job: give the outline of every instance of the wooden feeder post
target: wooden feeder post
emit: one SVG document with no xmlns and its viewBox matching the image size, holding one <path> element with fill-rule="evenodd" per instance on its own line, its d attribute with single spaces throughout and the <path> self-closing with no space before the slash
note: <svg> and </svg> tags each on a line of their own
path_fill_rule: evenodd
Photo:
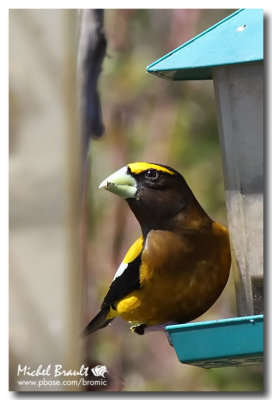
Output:
<svg viewBox="0 0 272 400">
<path fill-rule="evenodd" d="M 243 364 L 244 365 L 260 362 L 262 350 L 262 317 L 263 307 L 263 11 L 259 9 L 241 9 L 231 15 L 147 67 L 147 71 L 162 77 L 174 80 L 213 79 L 214 83 L 222 161 L 223 166 L 229 231 L 232 245 L 232 263 L 235 278 L 238 315 L 244 317 L 211 322 L 179 325 L 167 329 L 173 336 L 173 343 L 182 362 L 208 367 Z M 189 341 L 192 340 L 192 331 L 197 332 L 196 343 L 202 334 L 206 348 L 210 339 L 215 340 L 220 336 L 220 327 L 224 334 L 228 329 L 229 347 L 226 353 L 218 340 L 218 352 L 214 351 L 209 354 L 189 354 L 184 362 L 185 344 L 182 348 L 181 341 L 186 339 L 186 333 L 189 329 Z M 239 337 L 247 337 L 248 343 L 245 347 L 239 346 Z M 233 343 L 233 351 L 229 351 Z"/>
</svg>

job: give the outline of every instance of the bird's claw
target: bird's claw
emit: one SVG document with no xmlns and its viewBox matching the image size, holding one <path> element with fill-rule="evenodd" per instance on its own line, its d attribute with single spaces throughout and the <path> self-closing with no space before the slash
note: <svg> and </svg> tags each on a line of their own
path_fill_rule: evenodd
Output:
<svg viewBox="0 0 272 400">
<path fill-rule="evenodd" d="M 142 324 L 136 323 L 131 325 L 130 327 L 131 331 L 136 333 L 139 335 L 143 335 L 149 332 L 160 331 L 165 331 L 169 343 L 172 347 L 172 345 L 169 334 L 165 329 L 165 327 L 171 325 L 176 324 L 176 322 L 171 322 L 173 321 L 169 322 L 165 322 L 167 323 L 151 326 L 146 326 L 146 324 Z"/>
<path fill-rule="evenodd" d="M 134 334 L 134 332 L 138 334 L 139 335 L 143 335 L 145 332 L 146 325 L 144 324 L 132 324 L 130 327 L 131 330 Z"/>
</svg>

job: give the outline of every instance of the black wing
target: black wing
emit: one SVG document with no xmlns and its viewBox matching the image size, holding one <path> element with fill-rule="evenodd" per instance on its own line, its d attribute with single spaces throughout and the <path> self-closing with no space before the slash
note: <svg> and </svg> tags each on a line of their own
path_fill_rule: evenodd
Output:
<svg viewBox="0 0 272 400">
<path fill-rule="evenodd" d="M 128 265 L 121 275 L 114 279 L 107 294 L 104 299 L 101 309 L 111 306 L 114 308 L 114 303 L 119 300 L 120 300 L 126 296 L 130 293 L 135 290 L 140 289 L 140 278 L 141 252 L 132 262 L 128 263 Z"/>
<path fill-rule="evenodd" d="M 82 336 L 86 336 L 95 331 L 102 328 L 106 327 L 113 319 L 107 319 L 107 315 L 111 306 L 114 310 L 115 306 L 114 303 L 119 300 L 120 300 L 133 291 L 140 288 L 140 274 L 141 256 L 141 252 L 133 261 L 129 263 L 125 269 L 122 274 L 114 279 L 106 296 L 105 297 L 99 312 L 87 326 L 82 333 Z"/>
</svg>

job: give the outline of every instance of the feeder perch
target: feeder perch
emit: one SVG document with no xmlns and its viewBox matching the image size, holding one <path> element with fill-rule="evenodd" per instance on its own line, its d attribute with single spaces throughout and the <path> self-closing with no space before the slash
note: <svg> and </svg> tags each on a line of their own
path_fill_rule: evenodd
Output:
<svg viewBox="0 0 272 400">
<path fill-rule="evenodd" d="M 214 84 L 222 163 L 223 167 L 228 224 L 232 246 L 232 264 L 235 280 L 238 318 L 170 326 L 166 328 L 181 362 L 208 368 L 231 365 L 249 365 L 262 362 L 263 346 L 263 135 L 263 9 L 240 9 L 192 39 L 148 66 L 147 71 L 160 77 L 172 80 L 181 80 L 212 79 Z"/>
</svg>

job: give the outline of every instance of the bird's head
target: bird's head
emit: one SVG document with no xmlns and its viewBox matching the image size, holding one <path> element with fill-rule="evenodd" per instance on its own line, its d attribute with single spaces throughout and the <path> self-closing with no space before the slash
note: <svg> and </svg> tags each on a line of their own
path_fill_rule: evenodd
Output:
<svg viewBox="0 0 272 400">
<path fill-rule="evenodd" d="M 151 229 L 173 229 L 183 221 L 184 227 L 186 228 L 192 216 L 191 207 L 196 211 L 201 211 L 206 215 L 198 203 L 182 175 L 172 168 L 159 164 L 143 162 L 135 162 L 123 167 L 101 182 L 98 188 L 103 188 L 116 194 L 127 201 L 140 224 L 144 235 Z M 188 218 L 187 213 L 190 209 L 190 218 Z"/>
</svg>

